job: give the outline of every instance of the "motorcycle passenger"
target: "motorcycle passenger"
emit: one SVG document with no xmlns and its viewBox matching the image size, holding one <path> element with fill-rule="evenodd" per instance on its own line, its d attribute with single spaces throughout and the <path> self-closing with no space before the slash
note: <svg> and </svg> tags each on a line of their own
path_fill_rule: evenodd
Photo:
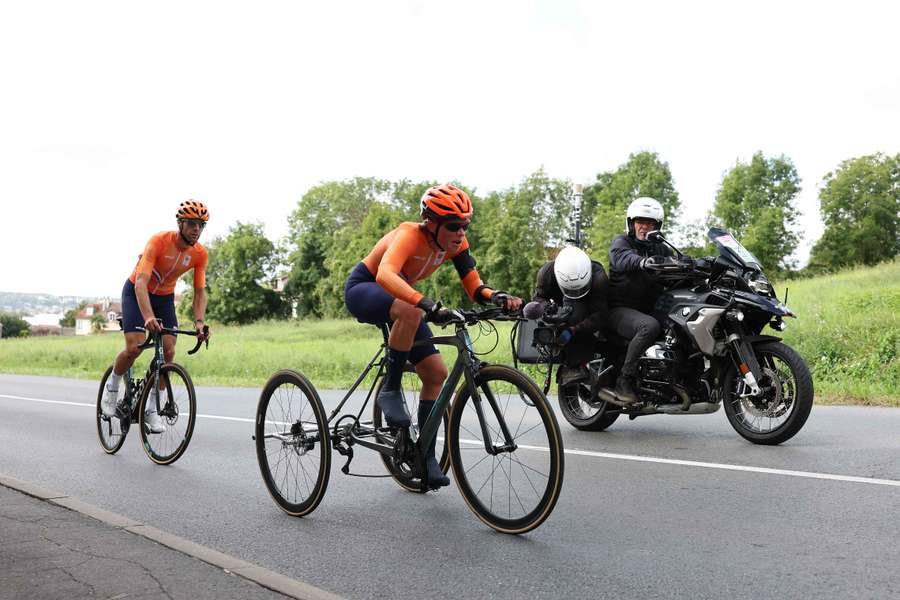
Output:
<svg viewBox="0 0 900 600">
<path fill-rule="evenodd" d="M 445 262 L 453 262 L 468 297 L 482 305 L 492 303 L 510 311 L 518 310 L 522 303 L 521 299 L 491 288 L 484 284 L 476 268 L 476 261 L 470 254 L 466 231 L 471 222 L 473 208 L 469 196 L 461 188 L 448 184 L 428 188 L 421 198 L 421 223 L 405 222 L 384 235 L 365 258 L 353 270 L 345 283 L 345 303 L 348 310 L 359 322 L 376 324 L 391 323 L 385 379 L 376 401 L 390 427 L 409 427 L 412 421 L 405 410 L 400 385 L 404 366 L 409 359 L 422 382 L 418 415 L 419 427 L 423 426 L 448 375 L 447 370 L 434 343 L 413 347 L 414 341 L 433 337 L 426 321 L 440 325 L 452 322 L 453 313 L 415 289 L 413 285 L 429 276 Z M 432 487 L 449 485 L 449 480 L 443 473 L 435 457 L 436 437 L 426 451 L 427 480 Z"/>
<path fill-rule="evenodd" d="M 654 243 L 647 240 L 647 234 L 662 228 L 664 221 L 664 209 L 657 200 L 647 197 L 639 197 L 629 205 L 626 215 L 626 233 L 614 239 L 609 250 L 610 277 L 609 328 L 620 336 L 629 340 L 625 360 L 616 383 L 615 394 L 624 405 L 634 404 L 639 400 L 634 390 L 637 361 L 644 351 L 653 344 L 660 333 L 661 327 L 658 321 L 650 314 L 657 298 L 663 290 L 661 286 L 648 271 L 648 266 L 670 260 L 673 254 L 670 248 L 661 243 Z"/>
<path fill-rule="evenodd" d="M 562 308 L 558 311 L 569 315 L 563 319 L 564 327 L 557 334 L 558 341 L 563 347 L 563 364 L 558 373 L 560 385 L 566 385 L 586 379 L 589 375 L 585 364 L 593 358 L 595 342 L 594 334 L 607 324 L 608 318 L 607 300 L 609 289 L 609 281 L 602 265 L 590 259 L 585 252 L 574 246 L 566 246 L 555 259 L 544 264 L 537 272 L 535 290 L 532 300 L 525 308 L 523 314 L 528 318 L 540 318 L 551 300 Z"/>
</svg>

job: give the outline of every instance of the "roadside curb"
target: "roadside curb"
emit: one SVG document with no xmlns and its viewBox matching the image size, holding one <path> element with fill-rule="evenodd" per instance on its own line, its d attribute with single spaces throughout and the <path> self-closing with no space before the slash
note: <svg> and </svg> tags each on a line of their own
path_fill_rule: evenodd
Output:
<svg viewBox="0 0 900 600">
<path fill-rule="evenodd" d="M 268 589 L 299 600 L 343 600 L 341 596 L 326 591 L 304 582 L 296 580 L 261 567 L 131 519 L 84 502 L 79 499 L 12 477 L 0 474 L 0 485 L 4 486 L 38 499 L 84 515 L 131 534 L 145 538 L 168 548 L 216 567 Z"/>
</svg>

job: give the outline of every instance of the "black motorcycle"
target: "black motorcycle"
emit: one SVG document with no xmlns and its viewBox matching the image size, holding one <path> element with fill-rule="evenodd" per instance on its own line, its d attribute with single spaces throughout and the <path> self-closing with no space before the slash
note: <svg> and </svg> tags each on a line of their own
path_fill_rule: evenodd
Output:
<svg viewBox="0 0 900 600">
<path fill-rule="evenodd" d="M 706 414 L 716 412 L 723 403 L 728 421 L 739 434 L 753 443 L 771 445 L 787 441 L 801 429 L 808 417 L 813 403 L 813 381 L 805 361 L 778 337 L 760 334 L 767 324 L 779 332 L 786 328 L 783 318 L 795 316 L 786 305 L 778 300 L 757 259 L 728 232 L 714 227 L 708 233 L 720 256 L 694 260 L 682 254 L 656 231 L 647 236 L 652 241 L 666 243 L 678 256 L 647 265 L 666 288 L 655 304 L 654 315 L 662 325 L 662 337 L 645 351 L 638 363 L 635 386 L 640 402 L 627 407 L 612 391 L 629 342 L 608 331 L 598 336 L 595 358 L 588 365 L 589 377 L 577 382 L 558 385 L 560 407 L 566 420 L 579 430 L 604 431 L 623 413 L 632 419 L 649 414 Z M 532 352 L 541 358 L 525 362 L 554 362 L 560 351 L 554 336 L 563 319 L 551 304 L 542 319 L 531 325 L 530 335 L 520 331 L 519 354 Z M 545 387 L 549 387 L 550 372 Z"/>
</svg>

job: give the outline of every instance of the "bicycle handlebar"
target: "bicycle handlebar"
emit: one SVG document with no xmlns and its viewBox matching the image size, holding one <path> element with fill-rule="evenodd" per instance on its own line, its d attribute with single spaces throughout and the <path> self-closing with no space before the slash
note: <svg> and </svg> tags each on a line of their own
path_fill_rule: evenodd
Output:
<svg viewBox="0 0 900 600">
<path fill-rule="evenodd" d="M 518 321 L 525 320 L 520 311 L 505 312 L 501 307 L 491 307 L 481 310 L 453 309 L 446 309 L 459 316 L 437 326 L 444 327 L 450 325 L 464 325 L 471 326 L 476 324 L 481 321 L 489 320 L 504 321 Z"/>
<path fill-rule="evenodd" d="M 151 332 L 147 332 L 147 337 L 143 343 L 138 348 L 143 349 L 151 347 L 156 343 L 156 339 L 160 338 L 164 335 L 187 335 L 196 337 L 200 334 L 197 331 L 185 330 L 163 327 L 160 332 L 155 333 Z M 208 338 L 204 340 L 198 339 L 196 344 L 193 349 L 188 351 L 187 354 L 192 355 L 196 353 L 205 340 L 208 349 Z M 204 335 L 208 334 L 209 330 L 208 325 L 204 325 L 203 330 Z"/>
</svg>

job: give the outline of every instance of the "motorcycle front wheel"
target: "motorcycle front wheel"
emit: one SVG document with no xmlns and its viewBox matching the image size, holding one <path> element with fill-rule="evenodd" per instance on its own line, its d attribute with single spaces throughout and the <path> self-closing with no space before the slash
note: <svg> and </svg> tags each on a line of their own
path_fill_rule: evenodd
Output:
<svg viewBox="0 0 900 600">
<path fill-rule="evenodd" d="M 804 425 L 812 408 L 814 393 L 811 374 L 803 359 L 790 347 L 780 342 L 767 342 L 753 347 L 762 372 L 762 377 L 758 383 L 762 393 L 758 396 L 751 395 L 749 387 L 736 370 L 729 371 L 723 382 L 725 412 L 729 422 L 739 435 L 756 444 L 765 445 L 777 445 L 793 437 Z"/>
</svg>

